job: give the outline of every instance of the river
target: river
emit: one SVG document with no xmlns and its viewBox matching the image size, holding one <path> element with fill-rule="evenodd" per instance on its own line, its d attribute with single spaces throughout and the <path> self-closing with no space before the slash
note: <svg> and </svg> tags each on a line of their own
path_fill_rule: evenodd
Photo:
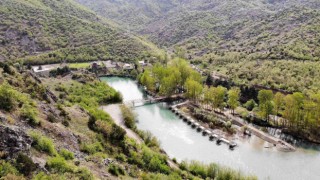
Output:
<svg viewBox="0 0 320 180">
<path fill-rule="evenodd" d="M 320 151 L 307 145 L 306 148 L 298 147 L 296 152 L 280 152 L 273 148 L 266 148 L 269 144 L 254 136 L 247 138 L 235 138 L 238 145 L 232 152 L 225 144 L 218 145 L 213 141 L 209 141 L 208 137 L 204 136 L 193 129 L 181 120 L 170 111 L 164 107 L 162 103 L 157 104 L 142 106 L 134 108 L 138 116 L 138 120 L 137 127 L 142 130 L 148 130 L 160 140 L 161 146 L 171 158 L 175 157 L 178 161 L 185 160 L 197 160 L 206 163 L 217 163 L 243 172 L 247 174 L 257 175 L 259 179 L 286 180 L 316 180 L 320 179 Z M 138 87 L 135 81 L 127 78 L 111 77 L 104 77 L 100 79 L 106 82 L 111 86 L 122 93 L 124 101 L 146 98 L 142 89 Z"/>
</svg>

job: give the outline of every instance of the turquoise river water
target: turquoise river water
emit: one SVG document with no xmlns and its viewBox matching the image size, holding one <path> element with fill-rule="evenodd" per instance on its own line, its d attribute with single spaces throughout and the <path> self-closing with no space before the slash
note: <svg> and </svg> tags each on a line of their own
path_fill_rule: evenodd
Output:
<svg viewBox="0 0 320 180">
<path fill-rule="evenodd" d="M 134 109 L 138 116 L 138 122 L 137 127 L 142 130 L 148 130 L 161 141 L 161 146 L 171 158 L 175 157 L 178 161 L 185 160 L 197 160 L 206 163 L 217 163 L 235 169 L 240 170 L 247 174 L 254 174 L 260 179 L 285 180 L 320 180 L 320 152 L 317 148 L 309 146 L 297 148 L 296 152 L 281 152 L 271 148 L 265 148 L 269 144 L 254 136 L 247 138 L 236 138 L 235 140 L 239 145 L 232 151 L 224 144 L 218 145 L 213 141 L 209 141 L 208 137 L 204 136 L 193 129 L 177 117 L 171 111 L 164 107 L 162 103 L 157 104 L 141 106 Z M 146 98 L 144 92 L 133 80 L 127 78 L 113 77 L 104 77 L 100 79 L 106 82 L 115 89 L 122 93 L 124 101 Z"/>
</svg>

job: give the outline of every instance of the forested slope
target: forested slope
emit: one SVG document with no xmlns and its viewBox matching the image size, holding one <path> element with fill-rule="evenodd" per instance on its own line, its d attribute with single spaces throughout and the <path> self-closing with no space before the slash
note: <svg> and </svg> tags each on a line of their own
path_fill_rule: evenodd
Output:
<svg viewBox="0 0 320 180">
<path fill-rule="evenodd" d="M 104 59 L 112 59 L 127 60 L 147 56 L 155 50 L 151 48 L 139 38 L 128 34 L 116 27 L 109 21 L 103 18 L 99 17 L 94 13 L 71 0 L 30 0 L 26 1 L 14 0 L 4 0 L 0 2 L 0 15 L 1 19 L 0 34 L 0 60 L 16 60 L 20 58 L 29 62 L 35 63 L 58 62 L 66 59 L 70 61 L 82 61 Z"/>
<path fill-rule="evenodd" d="M 76 0 L 102 15 L 114 20 L 124 28 L 128 28 L 146 37 L 163 48 L 167 48 L 177 54 L 192 61 L 205 69 L 226 75 L 233 81 L 239 84 L 261 85 L 273 88 L 279 88 L 290 91 L 303 91 L 311 89 L 315 91 L 319 90 L 318 73 L 317 69 L 320 56 L 320 2 L 316 0 L 228 0 L 224 1 L 214 0 L 164 0 L 137 0 L 133 1 L 123 0 L 119 1 L 103 0 L 95 0 L 89 5 L 88 0 Z M 276 71 L 270 71 L 269 67 Z"/>
</svg>

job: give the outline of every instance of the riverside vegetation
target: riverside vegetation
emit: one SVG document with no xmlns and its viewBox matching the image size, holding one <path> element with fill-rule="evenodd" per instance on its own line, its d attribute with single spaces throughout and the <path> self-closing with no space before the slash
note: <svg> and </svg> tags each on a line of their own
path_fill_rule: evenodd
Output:
<svg viewBox="0 0 320 180">
<path fill-rule="evenodd" d="M 126 136 L 124 130 L 114 124 L 110 116 L 99 108 L 102 104 L 121 102 L 121 95 L 104 83 L 97 81 L 93 75 L 86 71 L 70 72 L 69 68 L 64 68 L 53 73 L 51 78 L 38 78 L 25 69 L 24 65 L 70 62 L 81 62 L 101 60 L 127 61 L 136 62 L 144 60 L 154 64 L 153 68 L 140 67 L 142 74 L 138 75 L 139 82 L 150 90 L 165 96 L 184 93 L 188 99 L 218 112 L 227 107 L 244 118 L 257 123 L 281 128 L 285 132 L 314 141 L 319 142 L 319 90 L 320 85 L 319 78 L 319 10 L 320 6 L 318 0 L 293 1 L 255 0 L 250 2 L 238 0 L 233 1 L 203 0 L 190 1 L 172 0 L 161 1 L 153 0 L 129 1 L 93 0 L 1 0 L 0 5 L 0 130 L 11 133 L 1 133 L 0 170 L 0 178 L 5 179 L 110 179 L 119 177 L 149 179 L 257 179 L 214 164 L 207 165 L 197 162 L 181 162 L 178 169 L 171 169 L 166 162 L 167 156 L 161 153 L 158 142 L 150 133 L 138 131 L 135 127 L 132 113 L 123 107 L 127 127 L 134 128 L 146 143 L 140 145 Z M 241 94 L 237 87 L 203 87 L 204 80 L 183 58 L 202 69 L 208 74 L 215 73 L 218 77 L 222 75 L 235 85 L 261 86 L 268 89 L 276 89 L 287 94 L 276 93 L 265 89 L 255 95 Z M 21 149 L 14 149 L 6 143 L 8 139 Z M 247 102 L 240 102 L 250 96 Z M 133 76 L 137 75 L 139 71 L 134 71 Z"/>
<path fill-rule="evenodd" d="M 280 92 L 274 93 L 270 90 L 260 90 L 257 97 L 258 105 L 252 99 L 243 105 L 248 109 L 245 111 L 240 111 L 243 118 L 250 120 L 249 114 L 249 110 L 253 112 L 259 120 L 267 123 L 268 125 L 281 128 L 288 133 L 298 137 L 307 139 L 315 142 L 319 142 L 320 136 L 317 130 L 320 125 L 319 112 L 320 104 L 319 93 L 313 93 L 305 94 L 298 92 L 291 94 L 285 95 Z M 232 87 L 228 90 L 224 86 L 210 87 L 203 85 L 204 81 L 200 74 L 191 68 L 185 60 L 177 58 L 165 65 L 157 64 L 140 75 L 139 82 L 145 86 L 150 90 L 165 96 L 171 96 L 172 94 L 184 92 L 185 96 L 197 103 L 201 103 L 205 107 L 209 107 L 215 110 L 223 111 L 224 107 L 229 107 L 232 111 L 233 114 L 240 104 L 240 89 L 236 87 Z M 270 115 L 274 115 L 271 119 Z"/>
<path fill-rule="evenodd" d="M 110 116 L 99 108 L 100 105 L 122 101 L 121 95 L 106 84 L 95 79 L 93 74 L 83 75 L 75 73 L 67 73 L 62 77 L 56 77 L 35 79 L 28 71 L 18 70 L 9 64 L 2 64 L 0 79 L 1 84 L 0 109 L 1 114 L 6 120 L 1 122 L 0 126 L 11 128 L 24 128 L 27 135 L 32 140 L 31 147 L 17 154 L 13 154 L 5 150 L 1 152 L 0 169 L 1 177 L 5 179 L 65 179 L 69 178 L 76 179 L 102 179 L 120 176 L 147 179 L 190 179 L 209 178 L 224 179 L 228 177 L 247 179 L 257 179 L 253 176 L 246 176 L 236 171 L 216 165 L 207 166 L 197 162 L 184 162 L 180 164 L 178 169 L 171 168 L 167 163 L 167 156 L 161 153 L 159 142 L 149 133 L 139 132 L 146 143 L 139 144 L 125 135 L 125 131 L 114 123 Z M 134 114 L 127 108 L 122 108 L 127 126 L 135 129 Z M 53 97 L 58 97 L 55 101 Z"/>
</svg>

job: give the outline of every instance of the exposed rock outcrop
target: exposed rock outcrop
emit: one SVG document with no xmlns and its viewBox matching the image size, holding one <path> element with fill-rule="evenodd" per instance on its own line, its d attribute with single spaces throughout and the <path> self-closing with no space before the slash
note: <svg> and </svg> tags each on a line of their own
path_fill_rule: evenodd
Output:
<svg viewBox="0 0 320 180">
<path fill-rule="evenodd" d="M 8 126 L 0 125 L 0 151 L 6 155 L 4 156 L 11 157 L 15 157 L 18 153 L 19 152 L 27 152 L 31 147 L 32 141 L 31 137 L 26 134 L 21 128 L 14 126 Z"/>
</svg>

